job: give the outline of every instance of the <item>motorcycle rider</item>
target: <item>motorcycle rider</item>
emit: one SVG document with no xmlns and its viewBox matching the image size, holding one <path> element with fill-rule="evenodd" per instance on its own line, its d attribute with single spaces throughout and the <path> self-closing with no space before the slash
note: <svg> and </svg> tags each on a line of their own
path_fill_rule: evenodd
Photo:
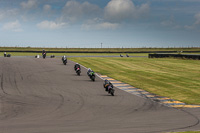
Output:
<svg viewBox="0 0 200 133">
<path fill-rule="evenodd" d="M 44 49 L 43 48 L 42 55 L 46 53 Z"/>
<path fill-rule="evenodd" d="M 46 58 L 46 52 L 43 48 L 42 54 L 43 58 Z"/>
<path fill-rule="evenodd" d="M 76 63 L 74 67 L 75 72 L 77 69 L 78 68 L 81 70 L 80 64 L 78 63 Z"/>
<path fill-rule="evenodd" d="M 107 79 L 104 81 L 104 85 L 105 91 L 108 91 L 108 87 L 111 86 L 113 89 L 113 84 L 109 81 Z"/>
<path fill-rule="evenodd" d="M 65 55 L 63 56 L 62 57 L 62 61 L 65 66 L 67 62 L 67 57 Z"/>
<path fill-rule="evenodd" d="M 62 61 L 63 61 L 67 59 L 65 55 L 62 57 Z"/>
<path fill-rule="evenodd" d="M 88 69 L 87 74 L 88 76 L 92 76 L 91 73 L 94 72 L 94 71 L 89 68 Z"/>
</svg>

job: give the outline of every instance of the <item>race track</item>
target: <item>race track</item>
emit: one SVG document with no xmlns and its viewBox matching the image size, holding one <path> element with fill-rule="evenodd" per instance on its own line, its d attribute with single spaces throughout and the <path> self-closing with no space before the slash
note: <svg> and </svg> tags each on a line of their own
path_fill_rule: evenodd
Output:
<svg viewBox="0 0 200 133">
<path fill-rule="evenodd" d="M 0 133 L 150 133 L 176 131 L 200 130 L 199 120 L 200 116 L 200 109 L 187 109 L 181 110 L 167 107 L 159 103 L 140 97 L 131 94 L 115 88 L 115 97 L 111 96 L 106 93 L 103 87 L 103 81 L 98 77 L 94 83 L 89 79 L 84 68 L 82 68 L 81 76 L 77 76 L 73 68 L 75 63 L 69 61 L 65 67 L 62 63 L 60 59 L 53 59 L 49 58 L 45 59 L 27 58 L 8 58 L 0 57 L 0 77 L 1 81 L 0 98 Z"/>
</svg>

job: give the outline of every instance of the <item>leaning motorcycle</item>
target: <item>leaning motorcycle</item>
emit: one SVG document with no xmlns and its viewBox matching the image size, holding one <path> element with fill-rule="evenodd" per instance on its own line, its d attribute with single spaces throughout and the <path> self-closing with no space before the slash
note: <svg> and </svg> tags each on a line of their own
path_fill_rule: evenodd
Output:
<svg viewBox="0 0 200 133">
<path fill-rule="evenodd" d="M 108 88 L 108 93 L 112 95 L 113 97 L 114 95 L 114 91 L 115 91 L 111 85 L 109 85 Z"/>
<path fill-rule="evenodd" d="M 76 71 L 76 72 L 79 77 L 81 72 L 80 68 L 77 68 Z"/>
<path fill-rule="evenodd" d="M 90 79 L 93 81 L 95 81 L 95 76 L 94 72 L 91 72 L 90 75 Z"/>
</svg>

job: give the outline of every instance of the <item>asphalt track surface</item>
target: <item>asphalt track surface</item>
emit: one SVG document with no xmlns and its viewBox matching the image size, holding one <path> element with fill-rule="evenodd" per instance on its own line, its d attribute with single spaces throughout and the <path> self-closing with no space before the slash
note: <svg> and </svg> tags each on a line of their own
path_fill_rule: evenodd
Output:
<svg viewBox="0 0 200 133">
<path fill-rule="evenodd" d="M 187 109 L 183 110 L 167 107 L 159 103 L 140 97 L 131 94 L 115 88 L 115 96 L 111 96 L 106 93 L 103 87 L 103 80 L 97 77 L 95 82 L 91 81 L 86 74 L 86 69 L 82 68 L 81 76 L 77 76 L 73 69 L 74 63 L 69 61 L 65 67 L 62 63 L 60 59 L 53 58 L 55 59 L 17 58 L 6 58 L 0 57 L 0 77 L 1 81 L 0 98 L 0 133 L 150 133 L 176 131 L 199 130 L 200 128 L 199 120 L 200 116 L 200 109 Z"/>
</svg>

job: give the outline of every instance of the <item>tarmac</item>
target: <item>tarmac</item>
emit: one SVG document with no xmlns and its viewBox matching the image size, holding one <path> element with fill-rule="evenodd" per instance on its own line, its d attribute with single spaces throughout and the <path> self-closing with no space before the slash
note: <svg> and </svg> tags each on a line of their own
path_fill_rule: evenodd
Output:
<svg viewBox="0 0 200 133">
<path fill-rule="evenodd" d="M 200 108 L 175 108 L 171 106 L 167 106 L 159 101 L 153 100 L 150 98 L 134 94 L 132 90 L 127 91 L 122 87 L 131 87 L 128 89 L 135 89 L 131 86 L 125 85 L 119 86 L 115 85 L 115 96 L 112 96 L 106 92 L 103 87 L 103 78 L 96 76 L 96 81 L 94 82 L 90 80 L 86 73 L 86 70 L 83 66 L 81 76 L 76 75 L 74 68 L 74 62 L 68 61 L 67 66 L 63 65 L 61 59 L 55 58 L 48 58 L 44 59 L 40 58 L 27 58 L 23 57 L 19 58 L 12 57 L 10 58 L 0 58 L 0 77 L 1 81 L 0 98 L 0 133 L 158 133 L 178 131 L 195 131 L 200 130 L 200 126 L 199 122 L 200 116 Z M 121 82 L 119 81 L 113 81 L 114 82 Z"/>
</svg>

